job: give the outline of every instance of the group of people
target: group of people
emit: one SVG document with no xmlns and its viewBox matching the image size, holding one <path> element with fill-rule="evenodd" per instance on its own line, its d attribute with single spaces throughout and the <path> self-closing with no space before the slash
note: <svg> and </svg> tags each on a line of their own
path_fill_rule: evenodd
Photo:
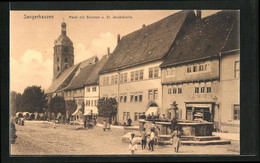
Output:
<svg viewBox="0 0 260 163">
<path fill-rule="evenodd" d="M 154 151 L 155 139 L 155 133 L 153 128 L 149 131 L 151 132 L 146 132 L 146 130 L 144 127 L 141 133 L 141 142 L 142 150 L 147 149 L 151 151 Z M 174 128 L 176 129 L 171 132 L 172 143 L 174 150 L 174 152 L 178 153 L 181 143 L 181 132 L 180 132 L 178 127 L 177 126 Z M 136 149 L 137 151 L 137 140 L 135 138 L 135 134 L 133 133 L 131 133 L 131 135 L 129 143 L 129 151 L 130 149 L 132 156 L 134 153 Z"/>
<path fill-rule="evenodd" d="M 145 128 L 143 128 L 143 131 L 141 133 L 141 142 L 142 150 L 146 149 L 147 146 L 148 150 L 153 151 L 154 151 L 155 138 L 155 134 L 153 129 L 151 129 L 151 131 L 147 133 Z M 137 140 L 135 138 L 135 134 L 133 133 L 131 133 L 131 135 L 129 143 L 129 149 L 131 152 L 131 154 L 134 154 L 135 150 L 137 150 Z"/>
</svg>

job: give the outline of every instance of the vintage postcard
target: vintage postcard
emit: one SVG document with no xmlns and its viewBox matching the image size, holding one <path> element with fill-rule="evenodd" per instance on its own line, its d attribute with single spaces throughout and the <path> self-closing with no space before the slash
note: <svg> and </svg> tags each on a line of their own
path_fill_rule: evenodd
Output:
<svg viewBox="0 0 260 163">
<path fill-rule="evenodd" d="M 33 10 L 10 10 L 10 145 L 10 156 L 39 155 L 43 156 L 58 155 L 130 155 L 240 155 L 240 10 L 234 10 L 62 10 Z"/>
</svg>

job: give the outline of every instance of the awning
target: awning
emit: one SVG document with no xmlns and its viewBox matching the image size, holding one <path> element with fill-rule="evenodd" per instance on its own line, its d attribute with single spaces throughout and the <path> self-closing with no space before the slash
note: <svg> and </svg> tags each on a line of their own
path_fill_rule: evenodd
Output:
<svg viewBox="0 0 260 163">
<path fill-rule="evenodd" d="M 98 110 L 95 106 L 95 108 L 93 108 L 89 109 L 91 108 L 85 109 L 84 115 L 91 115 L 91 110 L 93 115 L 94 114 L 97 115 L 98 114 Z"/>
<path fill-rule="evenodd" d="M 152 113 L 156 116 L 158 113 L 158 107 L 149 107 L 145 114 L 147 117 L 149 114 L 152 115 Z"/>
<path fill-rule="evenodd" d="M 71 115 L 73 116 L 82 114 L 81 113 L 80 108 L 81 110 L 81 105 L 78 105 L 76 111 Z"/>
</svg>

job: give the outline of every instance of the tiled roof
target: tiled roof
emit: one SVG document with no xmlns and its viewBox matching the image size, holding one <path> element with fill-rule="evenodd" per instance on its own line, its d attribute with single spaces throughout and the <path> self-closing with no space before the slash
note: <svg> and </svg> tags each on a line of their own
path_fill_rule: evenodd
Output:
<svg viewBox="0 0 260 163">
<path fill-rule="evenodd" d="M 238 20 L 238 11 L 222 11 L 210 16 L 209 16 L 197 21 L 192 24 L 190 24 L 182 37 L 179 41 L 178 45 L 167 54 L 167 58 L 161 65 L 161 67 L 165 67 L 174 65 L 179 64 L 190 62 L 204 58 L 212 57 L 214 56 L 218 56 L 220 50 L 224 44 L 227 36 L 234 23 Z"/>
<path fill-rule="evenodd" d="M 160 59 L 168 52 L 183 25 L 185 21 L 188 17 L 195 17 L 194 11 L 190 11 L 186 10 L 187 11 L 182 11 L 171 15 L 161 20 L 150 25 L 148 25 L 138 30 L 127 35 L 122 37 L 117 46 L 113 52 L 109 57 L 106 63 L 100 73 L 103 73 L 116 70 L 118 68 L 123 68 Z"/>
<path fill-rule="evenodd" d="M 58 88 L 60 88 L 60 86 L 64 83 L 67 78 L 69 78 L 69 76 L 74 75 L 77 69 L 80 64 L 81 63 L 79 63 L 75 65 L 70 67 L 63 72 L 58 78 L 53 81 L 51 85 L 51 86 L 44 92 L 48 94 L 51 93 L 58 91 Z"/>
<path fill-rule="evenodd" d="M 51 86 L 44 92 L 48 94 L 51 93 L 56 92 L 66 87 L 71 81 L 75 75 L 78 69 L 84 68 L 85 67 L 91 63 L 95 60 L 96 60 L 96 56 L 89 58 L 79 63 L 68 68 L 63 72 L 53 81 L 51 85 Z"/>
<path fill-rule="evenodd" d="M 85 80 L 84 85 L 89 85 L 98 84 L 99 78 L 99 74 L 98 74 L 101 69 L 102 69 L 106 62 L 108 58 L 107 55 L 104 55 L 101 59 L 100 61 L 93 65 L 93 70 L 86 81 Z"/>
<path fill-rule="evenodd" d="M 223 47 L 220 51 L 220 52 L 224 52 L 234 50 L 240 49 L 240 30 L 239 21 L 237 20 L 233 25 L 231 30 L 227 37 L 226 41 Z"/>
<path fill-rule="evenodd" d="M 86 85 L 97 84 L 98 80 L 98 73 L 105 63 L 107 59 L 107 56 L 103 56 L 101 60 L 93 64 L 88 65 L 80 70 L 80 71 L 77 76 L 75 76 L 68 86 L 63 90 L 70 90 L 84 87 L 84 85 Z"/>
</svg>

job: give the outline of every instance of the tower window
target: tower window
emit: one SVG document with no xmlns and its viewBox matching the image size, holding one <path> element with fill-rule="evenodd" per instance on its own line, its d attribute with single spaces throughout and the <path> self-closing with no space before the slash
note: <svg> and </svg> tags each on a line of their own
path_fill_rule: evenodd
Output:
<svg viewBox="0 0 260 163">
<path fill-rule="evenodd" d="M 65 62 L 67 63 L 67 58 L 65 58 Z"/>
</svg>

